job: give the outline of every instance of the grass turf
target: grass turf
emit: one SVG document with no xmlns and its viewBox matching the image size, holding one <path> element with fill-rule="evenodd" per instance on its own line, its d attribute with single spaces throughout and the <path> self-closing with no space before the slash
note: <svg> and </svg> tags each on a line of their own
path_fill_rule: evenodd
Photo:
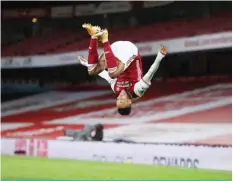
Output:
<svg viewBox="0 0 233 181">
<path fill-rule="evenodd" d="M 181 168 L 146 165 L 138 165 L 128 164 L 112 163 L 94 162 L 88 161 L 66 160 L 52 159 L 31 157 L 17 156 L 1 156 L 2 170 L 2 179 L 17 179 L 58 180 L 91 179 L 95 180 L 120 179 L 124 180 L 129 179 L 133 180 L 138 179 L 142 179 L 146 180 L 153 179 L 186 180 L 184 179 L 193 180 L 231 180 L 232 176 L 231 171 L 220 171 L 197 169 Z"/>
</svg>

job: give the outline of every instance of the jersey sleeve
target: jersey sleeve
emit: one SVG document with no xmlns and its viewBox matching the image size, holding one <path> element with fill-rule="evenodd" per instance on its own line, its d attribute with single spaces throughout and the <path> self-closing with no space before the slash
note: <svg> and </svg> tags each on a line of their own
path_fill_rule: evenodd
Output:
<svg viewBox="0 0 233 181">
<path fill-rule="evenodd" d="M 98 74 L 101 78 L 105 79 L 110 85 L 113 91 L 114 91 L 114 87 L 116 82 L 116 79 L 112 79 L 109 75 L 109 73 L 105 70 L 104 70 Z"/>
<path fill-rule="evenodd" d="M 113 52 L 115 57 L 119 59 L 121 62 L 125 64 L 124 71 L 134 60 L 134 59 L 138 54 L 138 50 L 136 46 L 132 43 L 127 41 L 120 41 L 113 43 L 111 46 Z"/>
<path fill-rule="evenodd" d="M 143 96 L 143 95 L 150 86 L 152 84 L 145 81 L 142 79 L 134 85 L 134 93 L 138 96 L 140 97 Z"/>
</svg>

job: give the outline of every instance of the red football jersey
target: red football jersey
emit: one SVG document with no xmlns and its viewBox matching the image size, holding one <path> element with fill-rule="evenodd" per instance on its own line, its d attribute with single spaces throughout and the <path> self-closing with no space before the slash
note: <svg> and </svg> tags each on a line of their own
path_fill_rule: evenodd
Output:
<svg viewBox="0 0 233 181">
<path fill-rule="evenodd" d="M 114 91 L 117 96 L 119 95 L 122 90 L 128 91 L 132 96 L 133 98 L 137 98 L 138 96 L 135 94 L 134 89 L 135 84 L 142 79 L 143 73 L 142 67 L 142 63 L 140 55 L 139 54 L 135 57 L 133 57 L 126 63 L 129 63 L 130 64 L 124 72 L 118 77 L 114 86 Z"/>
</svg>

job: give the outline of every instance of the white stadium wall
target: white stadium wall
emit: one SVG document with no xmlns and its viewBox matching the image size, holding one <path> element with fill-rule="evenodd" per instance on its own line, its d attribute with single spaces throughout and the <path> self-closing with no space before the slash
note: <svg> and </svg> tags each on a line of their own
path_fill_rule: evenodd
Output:
<svg viewBox="0 0 233 181">
<path fill-rule="evenodd" d="M 52 158 L 65 159 L 88 160 L 92 161 L 115 162 L 137 164 L 160 165 L 205 169 L 224 170 L 232 170 L 232 147 L 218 147 L 174 145 L 162 145 L 140 144 L 113 143 L 93 142 L 76 142 L 49 140 L 6 139 L 2 139 L 1 152 L 2 155 L 14 155 L 16 151 L 24 152 L 26 156 L 36 156 Z"/>
</svg>

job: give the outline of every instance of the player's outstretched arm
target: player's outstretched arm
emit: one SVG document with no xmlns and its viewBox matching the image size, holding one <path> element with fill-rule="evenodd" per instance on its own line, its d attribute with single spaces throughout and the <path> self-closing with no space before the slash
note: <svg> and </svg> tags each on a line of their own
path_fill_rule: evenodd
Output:
<svg viewBox="0 0 233 181">
<path fill-rule="evenodd" d="M 149 83 L 150 83 L 154 75 L 158 69 L 159 66 L 161 61 L 165 56 L 167 54 L 168 48 L 166 46 L 162 45 L 159 50 L 156 58 L 154 62 L 151 66 L 147 73 L 144 75 L 143 80 Z"/>
<path fill-rule="evenodd" d="M 97 67 L 99 71 L 98 76 L 99 76 L 104 79 L 109 83 L 113 90 L 113 87 L 115 83 L 116 80 L 111 78 L 106 70 L 103 70 L 102 67 L 101 68 L 98 64 Z M 88 67 L 88 60 L 81 56 L 78 56 L 78 59 L 81 64 L 86 67 Z"/>
<path fill-rule="evenodd" d="M 104 70 L 104 66 L 99 60 L 95 67 L 95 74 L 97 75 Z M 79 63 L 88 68 L 90 67 L 90 65 L 88 61 L 88 60 L 81 56 L 76 57 L 78 58 Z"/>
<path fill-rule="evenodd" d="M 144 76 L 140 81 L 135 84 L 134 90 L 135 94 L 136 94 L 141 97 L 144 93 L 149 87 L 151 85 L 151 81 L 154 75 L 158 69 L 159 66 L 161 61 L 165 56 L 167 53 L 168 49 L 167 47 L 162 45 L 159 50 L 156 58 L 154 62 L 151 66 L 147 73 Z"/>
</svg>

